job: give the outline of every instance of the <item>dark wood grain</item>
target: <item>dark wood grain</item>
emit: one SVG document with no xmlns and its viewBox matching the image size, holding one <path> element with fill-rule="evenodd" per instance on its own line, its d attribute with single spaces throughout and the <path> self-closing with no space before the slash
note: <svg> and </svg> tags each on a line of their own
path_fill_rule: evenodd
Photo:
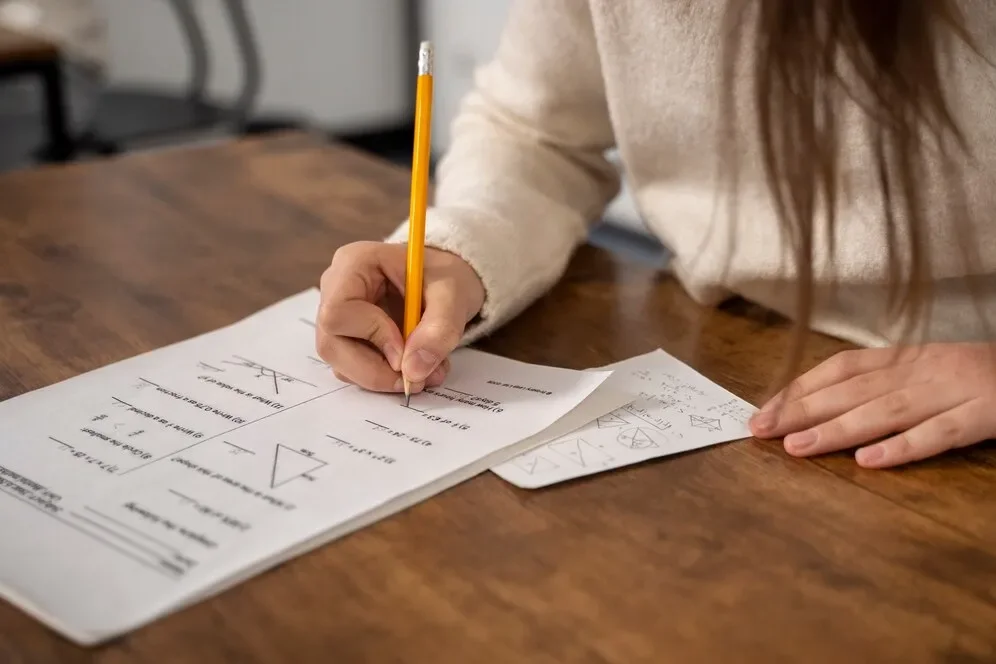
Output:
<svg viewBox="0 0 996 664">
<path fill-rule="evenodd" d="M 41 62 L 55 60 L 59 55 L 58 47 L 52 42 L 46 39 L 0 27 L 0 65 L 27 62 Z"/>
<path fill-rule="evenodd" d="M 80 650 L 7 604 L 0 604 L 0 663 L 239 662 L 926 662 L 996 662 L 996 454 L 982 447 L 894 471 L 860 471 L 846 453 L 812 461 L 791 459 L 777 444 L 743 440 L 542 490 L 522 492 L 487 473 L 385 521 L 293 561 L 99 649 Z M 385 235 L 407 212 L 408 174 L 348 149 L 326 146 L 303 134 L 220 146 L 131 156 L 114 161 L 0 176 L 0 397 L 8 397 L 237 320 L 271 302 L 315 284 L 338 245 Z M 755 403 L 774 379 L 788 335 L 788 327 L 745 305 L 709 311 L 696 306 L 670 278 L 591 247 L 583 247 L 555 289 L 479 347 L 519 359 L 575 368 L 597 366 L 662 347 L 725 387 Z M 844 347 L 840 342 L 814 336 L 806 362 L 810 365 Z"/>
</svg>

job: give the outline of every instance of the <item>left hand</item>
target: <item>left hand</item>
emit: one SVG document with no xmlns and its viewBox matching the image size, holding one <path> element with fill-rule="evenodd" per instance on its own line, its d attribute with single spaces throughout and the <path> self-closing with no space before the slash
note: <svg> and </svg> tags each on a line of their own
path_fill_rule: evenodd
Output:
<svg viewBox="0 0 996 664">
<path fill-rule="evenodd" d="M 783 437 L 787 453 L 805 457 L 858 447 L 855 457 L 859 465 L 869 468 L 885 468 L 919 460 L 996 437 L 996 343 L 947 343 L 901 348 L 866 349 L 841 352 L 795 380 L 771 400 L 751 419 L 750 426 L 755 437 L 769 439 Z"/>
</svg>

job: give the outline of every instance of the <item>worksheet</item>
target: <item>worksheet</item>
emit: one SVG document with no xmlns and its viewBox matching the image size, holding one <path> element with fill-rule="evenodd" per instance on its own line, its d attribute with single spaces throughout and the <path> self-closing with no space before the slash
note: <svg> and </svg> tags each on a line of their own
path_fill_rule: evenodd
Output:
<svg viewBox="0 0 996 664">
<path fill-rule="evenodd" d="M 612 387 L 636 395 L 635 400 L 562 437 L 525 452 L 493 468 L 493 472 L 505 480 L 521 488 L 534 489 L 645 461 L 751 436 L 747 422 L 756 410 L 752 405 L 714 383 L 662 350 L 660 349 L 603 368 L 614 372 L 609 381 Z"/>
<path fill-rule="evenodd" d="M 263 310 L 234 325 L 84 374 L 0 403 L 0 592 L 6 599 L 81 645 L 102 642 L 226 588 L 283 560 L 362 527 L 484 471 L 518 452 L 567 432 L 626 402 L 628 395 L 596 393 L 611 371 L 586 372 L 530 365 L 467 349 L 455 352 L 446 385 L 414 395 L 407 407 L 401 394 L 374 394 L 340 382 L 314 351 L 318 290 L 307 291 Z"/>
</svg>

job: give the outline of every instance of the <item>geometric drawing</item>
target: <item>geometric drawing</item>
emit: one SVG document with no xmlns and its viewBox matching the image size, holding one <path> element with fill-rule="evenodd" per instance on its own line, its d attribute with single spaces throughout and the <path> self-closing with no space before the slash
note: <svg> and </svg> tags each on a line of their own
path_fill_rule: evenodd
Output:
<svg viewBox="0 0 996 664">
<path fill-rule="evenodd" d="M 276 488 L 327 465 L 327 463 L 310 455 L 285 446 L 281 444 L 277 444 L 275 452 L 270 484 L 271 488 Z"/>
<path fill-rule="evenodd" d="M 311 383 L 275 370 L 243 357 L 234 354 L 235 361 L 227 360 L 222 360 L 222 363 L 247 368 L 256 372 L 255 378 L 260 379 L 269 379 L 272 383 L 273 390 L 274 394 L 279 395 L 279 383 L 299 383 L 308 385 L 312 387 L 318 387 Z"/>
<path fill-rule="evenodd" d="M 615 428 L 631 424 L 619 414 L 619 410 L 597 418 L 597 428 Z"/>
<path fill-rule="evenodd" d="M 546 472 L 558 468 L 557 464 L 544 457 L 536 454 L 526 456 L 522 456 L 513 460 L 513 463 L 529 475 Z"/>
<path fill-rule="evenodd" d="M 628 429 L 620 432 L 617 437 L 617 442 L 631 449 L 637 450 L 658 447 L 658 444 L 655 442 L 646 429 L 638 427 L 632 429 Z"/>
<path fill-rule="evenodd" d="M 709 418 L 691 414 L 693 415 L 689 415 L 690 421 L 690 425 L 695 428 L 704 429 L 713 432 L 717 432 L 722 431 L 721 423 L 719 419 Z"/>
<path fill-rule="evenodd" d="M 255 452 L 239 446 L 233 444 L 227 441 L 222 440 L 220 442 L 230 447 L 229 453 L 235 456 L 239 456 L 243 454 L 255 455 Z"/>
<path fill-rule="evenodd" d="M 581 438 L 571 438 L 548 444 L 549 449 L 561 456 L 582 467 L 588 467 L 612 461 L 612 457 L 604 451 L 593 446 Z"/>
</svg>

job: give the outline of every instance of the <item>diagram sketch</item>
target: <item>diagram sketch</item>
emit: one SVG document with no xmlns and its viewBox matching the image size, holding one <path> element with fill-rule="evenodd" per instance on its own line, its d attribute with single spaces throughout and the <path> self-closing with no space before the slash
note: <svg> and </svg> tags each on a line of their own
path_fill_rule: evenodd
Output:
<svg viewBox="0 0 996 664">
<path fill-rule="evenodd" d="M 639 450 L 659 447 L 658 443 L 654 440 L 650 430 L 643 427 L 635 427 L 637 428 L 626 429 L 620 432 L 617 437 L 617 441 L 622 445 L 630 449 Z"/>
<path fill-rule="evenodd" d="M 233 355 L 234 360 L 222 360 L 223 363 L 248 369 L 255 372 L 255 378 L 262 379 L 268 383 L 272 383 L 273 394 L 280 395 L 280 384 L 290 384 L 294 383 L 317 387 L 312 383 L 299 379 L 238 355 Z"/>
<path fill-rule="evenodd" d="M 598 466 L 612 461 L 613 457 L 603 450 L 592 445 L 581 438 L 568 438 L 548 444 L 549 449 L 566 459 L 579 466 L 584 467 Z"/>
<path fill-rule="evenodd" d="M 271 488 L 278 488 L 293 480 L 303 477 L 327 465 L 328 463 L 315 457 L 311 453 L 294 449 L 278 443 L 275 450 L 270 483 Z"/>
<path fill-rule="evenodd" d="M 620 427 L 627 426 L 631 423 L 625 418 L 619 409 L 601 417 L 598 417 L 596 421 L 597 427 L 601 429 L 615 428 Z"/>
<path fill-rule="evenodd" d="M 244 454 L 253 455 L 254 457 L 255 452 L 227 441 L 221 440 L 220 442 L 229 447 L 229 454 L 236 456 L 240 456 Z"/>
<path fill-rule="evenodd" d="M 719 419 L 706 417 L 692 414 L 693 415 L 689 415 L 690 424 L 693 428 L 704 429 L 711 432 L 718 432 L 722 431 L 721 421 Z"/>
<path fill-rule="evenodd" d="M 529 475 L 539 474 L 553 470 L 559 467 L 556 463 L 541 455 L 535 454 L 517 457 L 513 462 Z"/>
<path fill-rule="evenodd" d="M 738 424 L 746 425 L 754 411 L 750 405 L 738 399 L 732 399 L 715 406 L 711 407 L 708 412 L 717 414 L 727 418 Z"/>
</svg>

